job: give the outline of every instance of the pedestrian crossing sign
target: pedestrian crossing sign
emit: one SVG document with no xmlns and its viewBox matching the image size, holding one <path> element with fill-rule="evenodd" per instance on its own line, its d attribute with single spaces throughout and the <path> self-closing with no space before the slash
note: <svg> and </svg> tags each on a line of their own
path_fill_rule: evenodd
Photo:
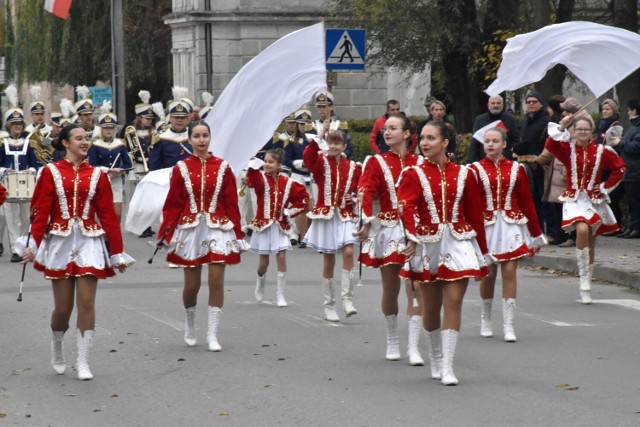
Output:
<svg viewBox="0 0 640 427">
<path fill-rule="evenodd" d="M 365 51 L 366 31 L 361 29 L 327 29 L 325 34 L 326 46 L 326 68 L 330 70 L 365 70 Z"/>
</svg>

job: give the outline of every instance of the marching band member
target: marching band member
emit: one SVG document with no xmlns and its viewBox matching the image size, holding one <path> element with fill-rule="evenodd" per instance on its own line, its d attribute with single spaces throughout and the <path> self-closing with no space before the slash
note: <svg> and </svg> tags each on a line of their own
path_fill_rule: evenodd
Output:
<svg viewBox="0 0 640 427">
<path fill-rule="evenodd" d="M 32 101 L 29 105 L 29 109 L 31 114 L 32 123 L 27 126 L 25 130 L 29 135 L 29 142 L 35 152 L 39 167 L 50 163 L 54 160 L 53 156 L 55 151 L 51 145 L 50 135 L 53 128 L 45 123 L 45 106 L 44 102 L 40 100 L 41 86 L 31 86 L 30 90 L 32 97 Z"/>
<path fill-rule="evenodd" d="M 526 256 L 532 256 L 546 241 L 539 224 L 535 208 L 528 184 L 528 179 L 524 168 L 521 164 L 504 158 L 503 151 L 507 145 L 506 133 L 501 128 L 493 128 L 485 131 L 483 145 L 486 156 L 469 167 L 474 171 L 480 187 L 486 238 L 489 251 L 498 261 L 502 278 L 502 295 L 504 340 L 508 342 L 516 342 L 516 336 L 514 330 L 514 313 L 516 306 L 517 283 L 516 278 L 518 260 Z M 492 337 L 491 311 L 497 272 L 497 264 L 489 266 L 490 274 L 482 279 L 480 285 L 480 295 L 482 300 L 481 323 L 481 337 Z"/>
<path fill-rule="evenodd" d="M 83 85 L 84 86 L 77 86 L 76 91 L 80 98 L 74 105 L 75 113 L 77 116 L 75 120 L 72 117 L 72 123 L 78 123 L 87 133 L 90 140 L 97 135 L 93 135 L 94 129 L 93 119 L 94 107 L 92 99 L 90 97 L 91 93 L 88 87 Z"/>
<path fill-rule="evenodd" d="M 188 140 L 187 126 L 189 123 L 188 119 L 190 112 L 190 106 L 184 101 L 178 100 L 172 101 L 169 105 L 169 116 L 170 128 L 160 134 L 159 137 L 152 140 L 152 146 L 148 161 L 149 170 L 157 170 L 175 166 L 178 161 L 188 158 L 192 153 L 192 148 Z"/>
<path fill-rule="evenodd" d="M 7 191 L 5 187 L 0 184 L 0 207 L 3 205 L 6 199 L 7 195 Z"/>
<path fill-rule="evenodd" d="M 337 126 L 342 133 L 345 141 L 346 147 L 344 152 L 348 159 L 351 159 L 353 148 L 349 131 L 348 122 L 339 120 L 335 115 L 334 106 L 334 97 L 332 93 L 328 92 L 326 94 L 322 93 L 317 93 L 314 97 L 315 105 L 317 109 L 319 120 L 316 120 L 313 127 L 312 133 L 319 134 L 323 127 L 324 121 L 329 120 L 332 122 L 334 127 Z"/>
<path fill-rule="evenodd" d="M 168 261 L 184 268 L 183 302 L 186 310 L 185 330 L 184 339 L 188 346 L 196 345 L 195 312 L 203 265 L 209 265 L 208 278 L 209 291 L 208 306 L 208 329 L 207 338 L 209 351 L 221 351 L 217 335 L 224 299 L 224 274 L 226 265 L 239 264 L 241 252 L 250 248 L 242 238 L 237 198 L 236 181 L 229 164 L 208 152 L 211 137 L 209 126 L 204 122 L 195 122 L 190 125 L 188 132 L 190 147 L 194 147 L 193 155 L 177 163 L 172 172 L 169 191 L 163 209 L 163 222 L 160 229 L 158 247 L 165 241 L 169 244 Z"/>
<path fill-rule="evenodd" d="M 399 199 L 396 193 L 396 184 L 403 168 L 418 164 L 420 160 L 418 156 L 407 151 L 407 142 L 411 134 L 411 123 L 405 115 L 390 115 L 385 124 L 384 138 L 390 149 L 385 153 L 368 158 L 365 163 L 361 177 L 358 183 L 358 194 L 362 195 L 362 223 L 356 235 L 363 242 L 360 260 L 367 267 L 380 268 L 382 287 L 381 309 L 385 317 L 386 333 L 386 360 L 400 360 L 400 348 L 397 326 L 398 300 L 401 284 L 399 274 L 406 258 L 402 252 L 405 239 L 398 209 Z M 413 292 L 410 283 L 406 281 L 405 290 L 408 298 L 407 313 L 409 317 L 408 353 L 410 364 L 417 366 L 425 364 L 419 352 L 419 338 L 421 333 L 422 311 L 420 307 L 413 307 Z M 374 216 L 374 196 L 377 196 L 381 211 Z M 419 288 L 414 291 L 420 293 Z"/>
<path fill-rule="evenodd" d="M 307 110 L 299 110 L 294 113 L 297 126 L 285 147 L 285 157 L 284 164 L 291 169 L 291 177 L 294 181 L 304 185 L 313 201 L 317 195 L 317 187 L 312 184 L 309 170 L 305 167 L 303 159 L 303 153 L 309 142 L 305 133 L 308 127 L 311 123 L 311 113 Z M 295 224 L 298 234 L 299 248 L 306 248 L 306 244 L 303 240 L 308 229 L 308 221 L 307 217 L 303 215 L 296 216 Z"/>
<path fill-rule="evenodd" d="M 31 206 L 32 223 L 31 234 L 38 249 L 27 247 L 22 258 L 24 262 L 35 261 L 34 268 L 51 280 L 55 305 L 51 318 L 52 339 L 51 350 L 52 366 L 58 374 L 64 374 L 66 367 L 63 349 L 63 340 L 76 300 L 78 312 L 76 325 L 78 349 L 76 369 L 79 380 L 90 380 L 94 377 L 90 369 L 88 359 L 95 328 L 95 301 L 98 279 L 115 276 L 114 268 L 123 271 L 136 261 L 125 253 L 119 222 L 114 212 L 111 188 L 107 175 L 99 168 L 94 168 L 85 161 L 90 144 L 85 131 L 77 125 L 69 125 L 63 129 L 54 145 L 57 150 L 66 150 L 65 159 L 46 165 L 36 185 Z M 105 237 L 109 244 L 110 253 L 106 246 Z"/>
<path fill-rule="evenodd" d="M 276 253 L 277 273 L 276 301 L 278 307 L 286 307 L 287 303 L 285 298 L 286 274 L 287 269 L 286 260 L 286 251 L 291 249 L 289 235 L 294 232 L 289 219 L 305 212 L 308 202 L 308 194 L 303 185 L 279 173 L 284 157 L 284 151 L 280 148 L 267 150 L 263 161 L 255 157 L 250 163 L 246 178 L 246 186 L 254 190 L 257 200 L 257 206 L 255 218 L 250 222 L 249 227 L 253 231 L 250 242 L 251 251 L 259 254 L 258 274 L 255 291 L 255 298 L 259 303 L 263 300 L 267 269 L 269 265 L 269 254 Z M 264 166 L 264 172 L 259 171 L 260 166 Z"/>
<path fill-rule="evenodd" d="M 482 212 L 478 185 L 473 174 L 467 167 L 459 165 L 450 160 L 447 154 L 448 130 L 445 123 L 440 121 L 431 121 L 424 126 L 421 132 L 420 147 L 426 158 L 421 164 L 405 170 L 399 180 L 397 198 L 403 205 L 402 220 L 408 240 L 405 251 L 408 261 L 401 273 L 404 278 L 412 277 L 421 283 L 424 326 L 427 332 L 427 342 L 432 378 L 441 379 L 442 385 L 456 385 L 458 381 L 454 372 L 453 363 L 461 320 L 462 302 L 470 277 L 481 278 L 488 274 L 484 256 L 487 252 Z M 444 315 L 442 322 L 440 316 L 443 308 Z"/>
<path fill-rule="evenodd" d="M 357 314 L 358 312 L 353 303 L 353 290 L 356 277 L 356 269 L 354 268 L 353 247 L 357 240 L 354 236 L 357 226 L 357 222 L 355 193 L 362 170 L 360 165 L 348 159 L 344 153 L 346 146 L 343 133 L 339 130 L 329 130 L 331 122 L 328 118 L 324 123 L 319 135 L 311 140 L 303 152 L 304 163 L 311 173 L 318 187 L 318 194 L 315 207 L 306 215 L 313 220 L 303 242 L 323 254 L 323 270 L 322 274 L 325 320 L 332 322 L 341 321 L 335 308 L 334 285 L 334 272 L 336 253 L 342 252 L 341 297 L 344 310 L 347 317 Z M 320 144 L 326 149 L 321 151 Z"/>
<path fill-rule="evenodd" d="M 559 198 L 563 203 L 562 227 L 566 232 L 576 230 L 576 252 L 579 275 L 579 288 L 582 304 L 591 304 L 592 300 L 590 291 L 593 264 L 595 256 L 596 236 L 616 231 L 619 227 L 609 206 L 608 194 L 615 189 L 626 173 L 625 163 L 611 147 L 598 144 L 592 137 L 594 126 L 593 121 L 583 117 L 576 119 L 572 114 L 561 119 L 560 124 L 549 123 L 547 140 L 545 146 L 567 169 L 567 187 Z M 609 178 L 602 182 L 602 173 L 609 171 Z M 566 130 L 569 125 L 573 126 L 572 135 Z"/>
<path fill-rule="evenodd" d="M 4 116 L 5 127 L 8 133 L 1 141 L 0 150 L 0 177 L 9 174 L 29 171 L 35 174 L 38 164 L 34 150 L 26 139 L 27 134 L 24 130 L 25 126 L 24 114 L 22 110 L 15 107 L 18 103 L 17 90 L 14 85 L 10 85 L 5 90 L 9 103 L 14 107 L 7 110 Z M 26 203 L 7 203 L 2 207 L 6 221 L 12 253 L 11 262 L 20 262 L 22 258 L 16 253 L 15 244 L 17 239 L 26 233 L 29 223 L 28 207 Z"/>
<path fill-rule="evenodd" d="M 209 92 L 206 91 L 201 94 L 201 98 L 204 103 L 204 106 L 200 109 L 199 114 L 201 120 L 205 120 L 205 119 L 212 110 L 213 108 L 214 96 Z"/>
<path fill-rule="evenodd" d="M 111 112 L 111 103 L 106 100 L 101 108 L 102 113 L 98 119 L 98 125 L 100 128 L 100 137 L 94 140 L 89 150 L 88 157 L 89 163 L 93 166 L 102 168 L 109 175 L 113 195 L 114 209 L 118 220 L 120 220 L 124 195 L 124 172 L 132 168 L 132 163 L 124 141 L 118 138 L 114 138 L 116 130 L 117 118 L 115 114 Z"/>
</svg>

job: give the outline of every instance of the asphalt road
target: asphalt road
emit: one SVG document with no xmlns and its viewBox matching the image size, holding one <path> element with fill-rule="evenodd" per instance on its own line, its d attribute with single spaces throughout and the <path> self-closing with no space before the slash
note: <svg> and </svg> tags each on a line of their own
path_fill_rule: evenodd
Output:
<svg viewBox="0 0 640 427">
<path fill-rule="evenodd" d="M 169 269 L 159 255 L 153 265 L 146 264 L 152 250 L 142 240 L 128 234 L 125 240 L 128 250 L 139 262 L 125 274 L 99 284 L 96 334 L 90 360 L 95 380 L 82 382 L 75 379 L 75 335 L 68 332 L 65 342 L 68 367 L 66 375 L 57 376 L 49 365 L 51 288 L 40 274 L 28 268 L 23 303 L 16 302 L 21 267 L 9 263 L 6 254 L 0 260 L 0 426 L 181 426 L 185 425 L 256 426 L 395 426 L 418 425 L 451 426 L 640 426 L 640 348 L 638 328 L 640 296 L 636 291 L 595 282 L 592 307 L 578 304 L 577 277 L 555 275 L 538 269 L 520 269 L 516 325 L 517 343 L 504 343 L 501 338 L 501 303 L 494 303 L 494 338 L 479 337 L 480 302 L 476 283 L 469 285 L 464 306 L 462 328 L 455 365 L 460 384 L 449 388 L 430 378 L 429 367 L 410 367 L 406 357 L 406 316 L 399 317 L 403 361 L 392 362 L 384 360 L 384 321 L 379 309 L 379 273 L 365 268 L 362 287 L 356 288 L 355 304 L 361 313 L 336 325 L 322 320 L 321 256 L 308 249 L 290 251 L 286 309 L 275 307 L 275 259 L 269 272 L 265 298 L 272 302 L 257 304 L 253 299 L 257 255 L 244 255 L 242 264 L 227 269 L 226 299 L 219 337 L 223 350 L 219 354 L 206 351 L 206 288 L 202 288 L 197 312 L 198 346 L 189 349 L 182 340 L 184 311 L 181 305 L 182 271 Z M 420 348 L 427 359 L 424 339 Z"/>
</svg>

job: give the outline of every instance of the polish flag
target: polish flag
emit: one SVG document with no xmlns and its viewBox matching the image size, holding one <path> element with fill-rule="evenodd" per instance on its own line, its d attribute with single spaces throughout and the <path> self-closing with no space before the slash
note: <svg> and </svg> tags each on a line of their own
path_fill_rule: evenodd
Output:
<svg viewBox="0 0 640 427">
<path fill-rule="evenodd" d="M 483 127 L 478 130 L 473 134 L 473 138 L 477 140 L 482 143 L 484 140 L 484 135 L 486 131 L 490 129 L 495 127 L 503 129 L 506 132 L 510 131 L 509 130 L 500 119 L 495 121 Z"/>
<path fill-rule="evenodd" d="M 49 12 L 62 19 L 67 19 L 69 12 L 71 6 L 72 0 L 45 0 L 44 8 Z"/>
</svg>

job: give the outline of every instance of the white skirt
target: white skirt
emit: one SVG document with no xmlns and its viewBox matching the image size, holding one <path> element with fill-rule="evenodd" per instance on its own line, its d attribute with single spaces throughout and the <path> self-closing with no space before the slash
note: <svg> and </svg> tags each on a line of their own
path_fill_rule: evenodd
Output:
<svg viewBox="0 0 640 427">
<path fill-rule="evenodd" d="M 374 219 L 371 226 L 368 238 L 363 242 L 362 251 L 359 259 L 366 266 L 376 268 L 391 264 L 404 264 L 406 258 L 402 252 L 405 247 L 405 236 L 401 225 L 399 224 L 393 227 L 389 227 L 381 225 L 378 219 Z"/>
<path fill-rule="evenodd" d="M 484 257 L 475 238 L 459 240 L 452 235 L 450 226 L 446 226 L 440 241 L 428 243 L 424 242 L 417 245 L 415 255 L 410 262 L 405 263 L 400 275 L 405 278 L 413 278 L 420 281 L 434 281 L 439 280 L 452 281 L 472 277 L 484 277 L 488 272 Z"/>
<path fill-rule="evenodd" d="M 122 203 L 124 195 L 124 177 L 125 176 L 121 175 L 116 177 L 110 177 L 110 181 L 113 194 L 113 203 Z"/>
<path fill-rule="evenodd" d="M 356 230 L 356 223 L 349 221 L 341 221 L 338 209 L 333 207 L 333 217 L 330 219 L 322 219 L 314 218 L 303 240 L 306 244 L 321 253 L 340 253 L 345 246 L 354 244 L 358 241 L 353 234 Z"/>
<path fill-rule="evenodd" d="M 502 210 L 495 213 L 496 219 L 495 223 L 486 226 L 485 231 L 489 253 L 494 256 L 500 261 L 505 261 L 533 255 L 533 238 L 529 232 L 526 224 L 517 224 L 506 222 L 502 214 Z"/>
<path fill-rule="evenodd" d="M 289 250 L 292 248 L 289 236 L 283 232 L 276 221 L 275 221 L 265 229 L 259 232 L 255 230 L 252 234 L 250 241 L 251 251 L 260 254 L 269 254 L 278 253 L 285 250 Z"/>
<path fill-rule="evenodd" d="M 575 202 L 563 202 L 562 227 L 564 230 L 569 232 L 575 230 L 575 223 L 581 221 L 585 222 L 591 226 L 594 235 L 615 231 L 619 228 L 612 211 L 607 203 L 593 204 L 586 194 L 583 190 L 579 190 L 578 196 Z"/>
<path fill-rule="evenodd" d="M 219 228 L 210 228 L 203 214 L 198 217 L 199 222 L 195 227 L 178 229 L 174 235 L 171 244 L 172 249 L 167 256 L 167 261 L 185 267 L 192 267 L 200 265 L 213 263 L 236 264 L 240 262 L 240 252 L 247 248 L 239 246 L 244 242 L 239 243 L 233 230 L 223 230 Z M 249 248 L 245 241 L 244 245 Z"/>
<path fill-rule="evenodd" d="M 69 277 L 75 277 L 87 275 L 93 275 L 102 279 L 116 275 L 109 260 L 109 256 L 103 236 L 91 237 L 83 235 L 77 222 L 72 223 L 70 236 L 62 236 L 47 234 L 40 244 L 35 259 L 35 269 L 44 272 L 47 279 L 59 279 Z"/>
</svg>

